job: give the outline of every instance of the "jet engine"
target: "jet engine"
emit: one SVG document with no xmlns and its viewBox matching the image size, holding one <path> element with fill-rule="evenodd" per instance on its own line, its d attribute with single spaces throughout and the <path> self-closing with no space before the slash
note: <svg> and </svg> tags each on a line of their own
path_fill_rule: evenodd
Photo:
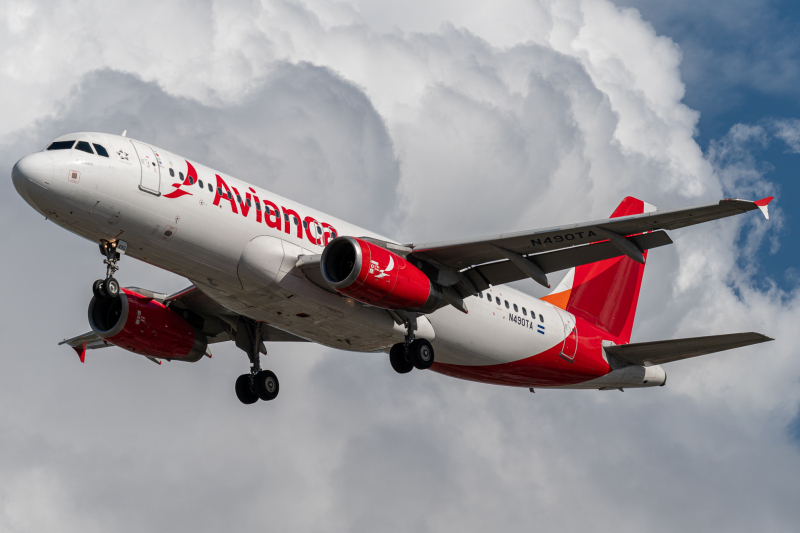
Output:
<svg viewBox="0 0 800 533">
<path fill-rule="evenodd" d="M 91 329 L 105 341 L 135 353 L 156 358 L 196 362 L 206 353 L 207 339 L 204 333 L 175 312 L 158 301 L 148 298 L 128 289 L 122 289 L 117 297 L 99 299 L 95 296 L 89 305 L 88 316 Z"/>
<path fill-rule="evenodd" d="M 415 266 L 400 256 L 382 247 L 361 239 L 350 237 L 336 237 L 326 246 L 321 257 L 320 268 L 325 281 L 340 293 L 367 304 L 386 309 L 417 310 L 421 312 L 431 312 L 440 304 L 442 297 L 441 288 Z"/>
</svg>

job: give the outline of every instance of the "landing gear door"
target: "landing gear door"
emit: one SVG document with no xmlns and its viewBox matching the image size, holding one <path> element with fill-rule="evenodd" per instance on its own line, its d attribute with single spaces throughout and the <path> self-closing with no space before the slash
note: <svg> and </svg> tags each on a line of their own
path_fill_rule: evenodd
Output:
<svg viewBox="0 0 800 533">
<path fill-rule="evenodd" d="M 577 350 L 578 340 L 578 335 L 575 318 L 571 313 L 558 309 L 558 313 L 562 321 L 564 334 L 564 339 L 559 356 L 571 363 L 574 361 Z"/>
<path fill-rule="evenodd" d="M 139 188 L 144 191 L 160 197 L 160 170 L 157 157 L 151 148 L 147 145 L 134 141 L 130 141 L 133 145 L 140 163 L 141 169 L 141 178 Z"/>
</svg>

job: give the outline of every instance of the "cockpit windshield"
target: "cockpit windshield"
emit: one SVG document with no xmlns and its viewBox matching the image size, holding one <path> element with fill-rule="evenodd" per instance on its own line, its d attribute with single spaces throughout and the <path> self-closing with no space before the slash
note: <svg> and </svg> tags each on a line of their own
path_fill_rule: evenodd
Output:
<svg viewBox="0 0 800 533">
<path fill-rule="evenodd" d="M 100 156 L 108 158 L 109 156 L 108 151 L 101 145 L 94 143 L 90 143 L 83 141 L 68 140 L 66 141 L 56 141 L 50 144 L 45 150 L 67 150 L 73 148 L 94 155 L 95 153 Z M 92 149 L 94 146 L 94 152 Z"/>
<path fill-rule="evenodd" d="M 52 143 L 46 150 L 62 150 L 71 149 L 75 142 L 73 139 L 68 141 L 57 141 Z"/>
</svg>

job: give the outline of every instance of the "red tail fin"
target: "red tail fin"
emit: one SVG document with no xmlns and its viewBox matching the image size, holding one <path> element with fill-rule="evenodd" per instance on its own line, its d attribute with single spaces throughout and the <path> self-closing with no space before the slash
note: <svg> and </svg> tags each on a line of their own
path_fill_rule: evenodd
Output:
<svg viewBox="0 0 800 533">
<path fill-rule="evenodd" d="M 622 256 L 572 268 L 554 291 L 541 299 L 566 310 L 577 317 L 597 326 L 622 342 L 629 343 L 645 266 L 625 256 Z M 619 205 L 610 218 L 620 217 L 654 211 L 654 207 L 633 197 L 626 197 Z M 648 254 L 645 250 L 644 254 L 645 260 Z"/>
</svg>

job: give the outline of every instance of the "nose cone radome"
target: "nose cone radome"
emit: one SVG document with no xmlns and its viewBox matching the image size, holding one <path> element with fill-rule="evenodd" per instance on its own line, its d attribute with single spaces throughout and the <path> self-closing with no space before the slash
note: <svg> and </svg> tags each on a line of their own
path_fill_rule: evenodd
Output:
<svg viewBox="0 0 800 533">
<path fill-rule="evenodd" d="M 53 159 L 44 152 L 37 152 L 24 157 L 16 163 L 12 170 L 12 180 L 17 191 L 27 202 L 32 204 L 45 193 L 53 179 Z"/>
</svg>

